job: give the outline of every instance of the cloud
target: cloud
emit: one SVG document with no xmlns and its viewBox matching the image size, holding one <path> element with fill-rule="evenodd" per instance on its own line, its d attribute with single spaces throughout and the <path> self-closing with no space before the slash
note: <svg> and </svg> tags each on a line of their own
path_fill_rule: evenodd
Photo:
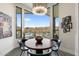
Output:
<svg viewBox="0 0 79 59">
<path fill-rule="evenodd" d="M 25 18 L 25 21 L 30 21 L 32 19 L 28 18 Z"/>
</svg>

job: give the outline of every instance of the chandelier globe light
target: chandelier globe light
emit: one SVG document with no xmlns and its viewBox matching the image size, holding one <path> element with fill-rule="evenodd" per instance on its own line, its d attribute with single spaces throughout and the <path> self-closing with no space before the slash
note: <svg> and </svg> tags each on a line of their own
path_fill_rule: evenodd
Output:
<svg viewBox="0 0 79 59">
<path fill-rule="evenodd" d="M 45 15 L 47 12 L 47 8 L 46 8 L 43 6 L 37 6 L 32 9 L 33 14 L 38 15 Z"/>
</svg>

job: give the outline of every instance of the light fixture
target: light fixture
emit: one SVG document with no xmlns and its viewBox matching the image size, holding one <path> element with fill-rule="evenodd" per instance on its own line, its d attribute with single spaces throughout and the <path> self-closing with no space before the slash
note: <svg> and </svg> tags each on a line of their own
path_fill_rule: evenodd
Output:
<svg viewBox="0 0 79 59">
<path fill-rule="evenodd" d="M 32 9 L 33 14 L 38 15 L 45 15 L 47 12 L 47 8 L 46 8 L 42 6 L 37 6 L 33 8 L 33 11 Z"/>
</svg>

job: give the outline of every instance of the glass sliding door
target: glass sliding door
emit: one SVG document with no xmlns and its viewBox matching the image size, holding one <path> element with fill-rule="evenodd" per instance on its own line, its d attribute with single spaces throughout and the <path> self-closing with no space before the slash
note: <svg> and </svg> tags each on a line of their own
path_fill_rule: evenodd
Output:
<svg viewBox="0 0 79 59">
<path fill-rule="evenodd" d="M 16 7 L 16 38 L 22 38 L 22 8 L 18 7 Z"/>
</svg>

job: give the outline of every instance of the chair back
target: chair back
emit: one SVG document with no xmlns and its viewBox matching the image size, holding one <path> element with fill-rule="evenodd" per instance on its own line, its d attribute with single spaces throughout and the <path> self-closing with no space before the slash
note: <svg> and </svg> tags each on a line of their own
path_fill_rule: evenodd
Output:
<svg viewBox="0 0 79 59">
<path fill-rule="evenodd" d="M 19 42 L 20 48 L 20 49 L 25 50 L 26 48 L 25 41 L 27 40 L 23 39 Z"/>
<path fill-rule="evenodd" d="M 57 39 L 52 39 L 52 45 L 53 43 L 52 47 L 56 48 L 56 50 L 58 50 L 60 46 L 61 42 L 61 40 Z M 54 43 L 55 41 L 55 45 Z"/>
<path fill-rule="evenodd" d="M 58 43 L 58 49 L 60 47 L 61 41 L 62 40 L 58 40 L 57 45 Z"/>
</svg>

